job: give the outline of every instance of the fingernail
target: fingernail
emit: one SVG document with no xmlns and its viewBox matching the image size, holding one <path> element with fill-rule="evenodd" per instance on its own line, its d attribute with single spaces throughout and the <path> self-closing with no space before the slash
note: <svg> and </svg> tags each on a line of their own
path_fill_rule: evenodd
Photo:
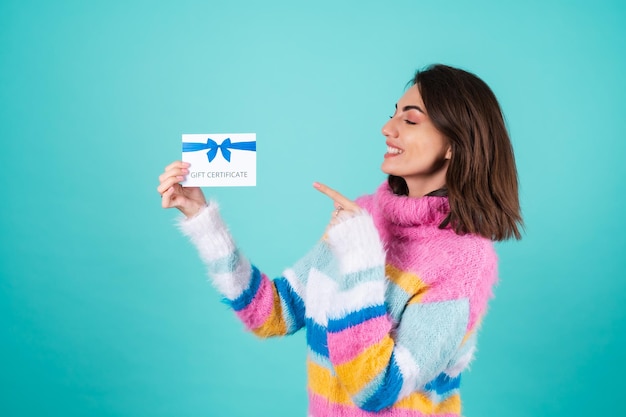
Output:
<svg viewBox="0 0 626 417">
<path fill-rule="evenodd" d="M 314 188 L 318 189 L 320 188 L 320 184 L 318 182 L 314 182 L 313 185 Z"/>
</svg>

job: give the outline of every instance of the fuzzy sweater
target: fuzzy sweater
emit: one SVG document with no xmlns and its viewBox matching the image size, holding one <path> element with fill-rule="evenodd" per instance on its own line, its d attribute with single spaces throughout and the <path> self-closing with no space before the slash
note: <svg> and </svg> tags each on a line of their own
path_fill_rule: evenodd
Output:
<svg viewBox="0 0 626 417">
<path fill-rule="evenodd" d="M 384 416 L 388 417 L 459 416 L 461 411 L 459 389 L 461 373 L 472 359 L 476 343 L 476 331 L 496 280 L 496 257 L 491 240 L 474 235 L 458 235 L 449 228 L 437 228 L 449 211 L 448 199 L 444 197 L 413 198 L 394 195 L 385 182 L 374 194 L 359 198 L 357 202 L 364 210 L 353 216 L 347 217 L 329 229 L 326 236 L 302 259 L 276 279 L 271 280 L 251 263 L 238 251 L 213 202 L 195 217 L 181 222 L 181 228 L 197 247 L 215 285 L 248 329 L 262 337 L 292 334 L 302 328 L 306 328 L 309 412 L 312 417 L 340 416 L 345 417 Z"/>
</svg>

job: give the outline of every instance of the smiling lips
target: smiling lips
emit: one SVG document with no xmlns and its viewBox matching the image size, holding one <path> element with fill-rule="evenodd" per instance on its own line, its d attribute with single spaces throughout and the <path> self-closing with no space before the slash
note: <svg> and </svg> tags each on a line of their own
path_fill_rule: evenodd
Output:
<svg viewBox="0 0 626 417">
<path fill-rule="evenodd" d="M 403 153 L 404 152 L 402 149 L 396 148 L 388 144 L 387 145 L 387 153 L 385 154 L 385 158 L 390 157 L 396 156 Z"/>
</svg>

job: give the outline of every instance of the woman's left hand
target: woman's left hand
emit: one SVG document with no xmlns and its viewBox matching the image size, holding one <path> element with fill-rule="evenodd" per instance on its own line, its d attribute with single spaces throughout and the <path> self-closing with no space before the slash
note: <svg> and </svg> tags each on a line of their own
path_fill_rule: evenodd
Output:
<svg viewBox="0 0 626 417">
<path fill-rule="evenodd" d="M 335 209 L 333 212 L 330 223 L 328 227 L 329 228 L 338 223 L 341 217 L 350 217 L 362 210 L 354 201 L 347 198 L 335 190 L 321 183 L 315 182 L 313 185 L 316 189 L 329 197 L 333 200 Z"/>
</svg>

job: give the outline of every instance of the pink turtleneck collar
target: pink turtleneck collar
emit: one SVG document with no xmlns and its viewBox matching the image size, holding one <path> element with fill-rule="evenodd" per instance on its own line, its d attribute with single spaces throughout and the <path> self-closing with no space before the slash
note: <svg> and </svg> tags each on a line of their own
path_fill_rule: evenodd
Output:
<svg viewBox="0 0 626 417">
<path fill-rule="evenodd" d="M 419 198 L 395 195 L 385 180 L 374 194 L 368 195 L 358 198 L 356 202 L 370 213 L 382 239 L 386 246 L 391 242 L 397 240 L 402 241 L 411 240 L 425 233 L 429 234 L 441 224 L 449 213 L 448 197 L 426 196 Z"/>
<path fill-rule="evenodd" d="M 408 227 L 417 226 L 439 225 L 445 219 L 449 212 L 449 205 L 447 197 L 424 196 L 419 198 L 395 195 L 386 181 L 376 190 L 375 194 L 362 197 L 357 199 L 357 203 L 364 208 L 374 216 L 376 220 L 392 225 Z"/>
</svg>

